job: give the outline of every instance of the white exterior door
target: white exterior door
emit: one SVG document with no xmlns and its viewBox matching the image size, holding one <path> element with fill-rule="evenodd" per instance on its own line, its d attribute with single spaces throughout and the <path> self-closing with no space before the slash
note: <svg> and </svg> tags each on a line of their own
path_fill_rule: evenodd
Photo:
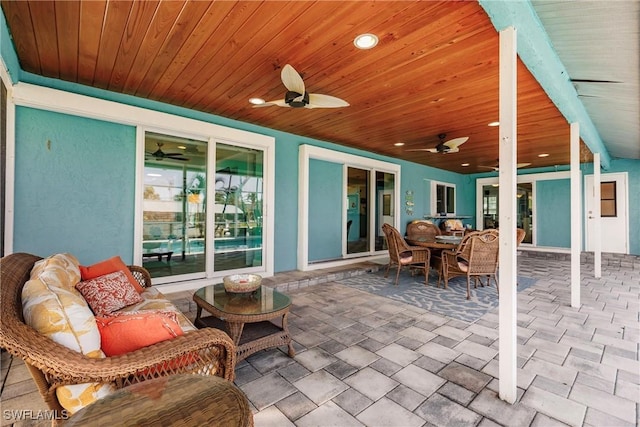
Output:
<svg viewBox="0 0 640 427">
<path fill-rule="evenodd" d="M 626 173 L 601 174 L 601 200 L 597 201 L 601 206 L 601 252 L 629 253 L 628 210 L 628 186 Z M 594 225 L 593 210 L 595 204 L 593 184 L 593 175 L 587 175 L 585 181 L 586 201 L 585 205 L 586 233 L 586 251 L 594 251 L 593 230 Z"/>
</svg>

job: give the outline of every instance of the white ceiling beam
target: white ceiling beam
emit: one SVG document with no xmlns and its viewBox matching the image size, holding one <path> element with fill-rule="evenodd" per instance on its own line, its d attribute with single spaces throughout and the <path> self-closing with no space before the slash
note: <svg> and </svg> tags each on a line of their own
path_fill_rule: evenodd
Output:
<svg viewBox="0 0 640 427">
<path fill-rule="evenodd" d="M 501 31 L 511 25 L 518 30 L 518 56 L 540 84 L 554 104 L 569 123 L 580 123 L 580 136 L 592 153 L 601 153 L 601 166 L 605 169 L 609 168 L 611 158 L 593 122 L 579 98 L 566 69 L 554 49 L 547 33 L 529 1 L 489 0 L 479 0 L 479 3 L 487 13 L 497 31 Z"/>
</svg>

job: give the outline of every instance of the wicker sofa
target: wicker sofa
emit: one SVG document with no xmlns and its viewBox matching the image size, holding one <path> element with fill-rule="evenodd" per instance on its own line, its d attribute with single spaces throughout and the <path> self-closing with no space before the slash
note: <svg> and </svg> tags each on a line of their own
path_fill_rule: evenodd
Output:
<svg viewBox="0 0 640 427">
<path fill-rule="evenodd" d="M 117 356 L 98 358 L 92 358 L 64 346 L 47 337 L 25 323 L 23 314 L 22 291 L 30 276 L 35 263 L 43 258 L 31 254 L 17 253 L 0 259 L 1 300 L 0 327 L 0 346 L 15 356 L 24 360 L 45 402 L 49 408 L 63 414 L 68 414 L 59 401 L 56 390 L 63 386 L 91 383 L 109 384 L 111 389 L 117 389 L 152 378 L 182 373 L 218 376 L 233 382 L 236 359 L 235 346 L 227 334 L 220 330 L 209 328 L 185 331 L 183 335 Z M 128 266 L 134 277 L 143 288 L 151 287 L 151 279 L 148 272 L 142 267 Z"/>
</svg>

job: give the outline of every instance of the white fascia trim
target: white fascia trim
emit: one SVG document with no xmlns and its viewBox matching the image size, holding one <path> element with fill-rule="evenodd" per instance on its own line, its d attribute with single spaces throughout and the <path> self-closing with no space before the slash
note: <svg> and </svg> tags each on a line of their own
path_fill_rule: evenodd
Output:
<svg viewBox="0 0 640 427">
<path fill-rule="evenodd" d="M 0 220 L 4 222 L 4 256 L 13 253 L 14 229 L 14 224 L 15 192 L 14 188 L 15 178 L 15 104 L 12 99 L 13 85 L 2 58 L 0 58 L 0 76 L 7 90 L 6 105 L 6 121 L 5 136 L 6 140 L 5 153 L 5 176 L 3 177 L 4 185 L 5 208 L 4 212 L 0 212 Z"/>
<path fill-rule="evenodd" d="M 272 144 L 276 141 L 274 137 L 223 126 L 175 115 L 91 97 L 21 82 L 14 86 L 13 98 L 16 105 L 31 107 L 46 110 L 134 126 L 142 126 L 153 127 L 191 134 L 212 135 L 232 141 L 245 141 L 249 135 L 252 141 L 261 141 L 267 144 Z"/>
</svg>

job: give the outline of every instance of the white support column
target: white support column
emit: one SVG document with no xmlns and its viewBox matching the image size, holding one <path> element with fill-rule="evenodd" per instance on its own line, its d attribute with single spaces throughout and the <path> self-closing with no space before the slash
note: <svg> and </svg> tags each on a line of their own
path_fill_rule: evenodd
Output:
<svg viewBox="0 0 640 427">
<path fill-rule="evenodd" d="M 581 219 L 582 215 L 582 200 L 580 176 L 579 154 L 580 150 L 579 123 L 570 123 L 570 169 L 571 205 L 571 306 L 575 308 L 580 308 L 580 262 L 582 223 Z"/>
<path fill-rule="evenodd" d="M 517 367 L 517 282 L 516 230 L 517 144 L 517 35 L 515 27 L 508 27 L 500 32 L 499 78 L 499 212 L 500 247 L 499 262 L 499 397 L 510 403 L 515 403 L 517 396 L 516 375 Z"/>
<path fill-rule="evenodd" d="M 593 200 L 594 200 L 592 213 L 593 219 L 593 225 L 592 229 L 593 233 L 594 249 L 594 277 L 599 278 L 601 277 L 601 255 L 602 251 L 601 220 L 601 206 L 600 202 L 601 198 L 601 176 L 600 153 L 594 153 L 593 164 L 594 171 L 593 176 Z"/>
</svg>

